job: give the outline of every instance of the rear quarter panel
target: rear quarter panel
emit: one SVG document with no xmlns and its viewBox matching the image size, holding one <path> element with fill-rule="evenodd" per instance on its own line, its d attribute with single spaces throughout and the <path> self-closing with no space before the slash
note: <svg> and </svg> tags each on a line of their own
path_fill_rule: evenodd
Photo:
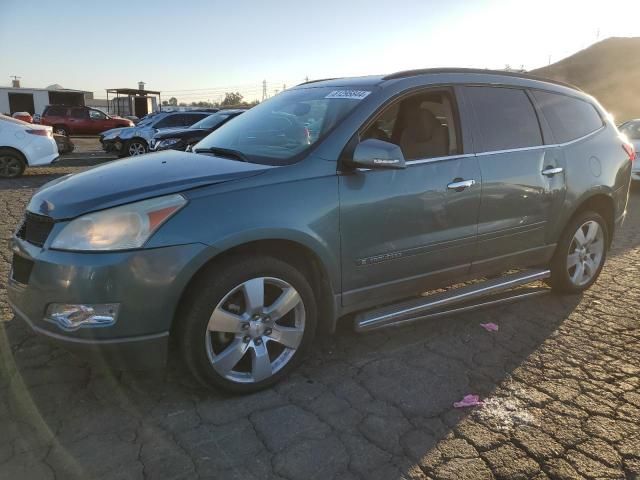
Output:
<svg viewBox="0 0 640 480">
<path fill-rule="evenodd" d="M 630 182 L 631 166 L 628 156 L 622 147 L 622 143 L 615 125 L 607 120 L 601 130 L 587 137 L 564 146 L 563 148 L 566 165 L 565 174 L 567 189 L 562 214 L 558 216 L 558 221 L 553 230 L 553 241 L 557 240 L 568 221 L 586 200 L 598 194 L 603 194 L 613 199 L 615 220 L 622 215 L 626 207 Z"/>
</svg>

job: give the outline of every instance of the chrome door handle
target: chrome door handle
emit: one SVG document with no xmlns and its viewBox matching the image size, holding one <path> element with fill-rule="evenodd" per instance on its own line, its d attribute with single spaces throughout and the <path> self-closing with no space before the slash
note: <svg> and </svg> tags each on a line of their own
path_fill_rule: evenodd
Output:
<svg viewBox="0 0 640 480">
<path fill-rule="evenodd" d="M 555 175 L 563 172 L 563 168 L 561 167 L 546 167 L 541 173 L 546 176 L 553 176 Z"/>
<path fill-rule="evenodd" d="M 475 185 L 476 181 L 472 179 L 470 180 L 465 180 L 455 181 L 447 185 L 447 188 L 451 190 L 461 191 L 473 185 Z"/>
</svg>

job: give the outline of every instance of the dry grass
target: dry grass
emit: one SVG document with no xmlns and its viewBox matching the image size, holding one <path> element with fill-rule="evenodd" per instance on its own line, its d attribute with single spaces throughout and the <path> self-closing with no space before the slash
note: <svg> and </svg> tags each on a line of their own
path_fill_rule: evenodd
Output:
<svg viewBox="0 0 640 480">
<path fill-rule="evenodd" d="M 574 84 L 595 97 L 609 112 L 613 114 L 617 123 L 633 118 L 640 118 L 640 37 L 626 38 L 618 38 L 614 37 L 602 41 L 554 64 L 532 71 L 532 74 Z"/>
</svg>

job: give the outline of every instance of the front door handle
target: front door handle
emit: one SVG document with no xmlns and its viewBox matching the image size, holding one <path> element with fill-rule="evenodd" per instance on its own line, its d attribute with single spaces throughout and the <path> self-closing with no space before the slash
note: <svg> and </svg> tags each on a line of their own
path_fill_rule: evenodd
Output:
<svg viewBox="0 0 640 480">
<path fill-rule="evenodd" d="M 546 176 L 553 176 L 555 175 L 563 172 L 563 168 L 561 167 L 553 167 L 549 166 L 544 169 L 541 173 Z"/>
<path fill-rule="evenodd" d="M 462 191 L 467 188 L 470 187 L 476 183 L 477 182 L 473 179 L 469 180 L 456 179 L 455 178 L 453 182 L 448 184 L 447 187 L 448 189 L 458 191 L 458 192 Z"/>
</svg>

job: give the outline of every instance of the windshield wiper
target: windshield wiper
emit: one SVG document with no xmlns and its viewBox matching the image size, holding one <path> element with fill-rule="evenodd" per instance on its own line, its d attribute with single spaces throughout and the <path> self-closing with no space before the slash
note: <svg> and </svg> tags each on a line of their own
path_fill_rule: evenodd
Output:
<svg viewBox="0 0 640 480">
<path fill-rule="evenodd" d="M 208 147 L 206 148 L 200 148 L 193 150 L 195 154 L 196 153 L 209 153 L 216 154 L 223 157 L 228 157 L 237 159 L 244 162 L 250 163 L 249 159 L 241 152 L 236 150 L 219 147 Z"/>
</svg>

